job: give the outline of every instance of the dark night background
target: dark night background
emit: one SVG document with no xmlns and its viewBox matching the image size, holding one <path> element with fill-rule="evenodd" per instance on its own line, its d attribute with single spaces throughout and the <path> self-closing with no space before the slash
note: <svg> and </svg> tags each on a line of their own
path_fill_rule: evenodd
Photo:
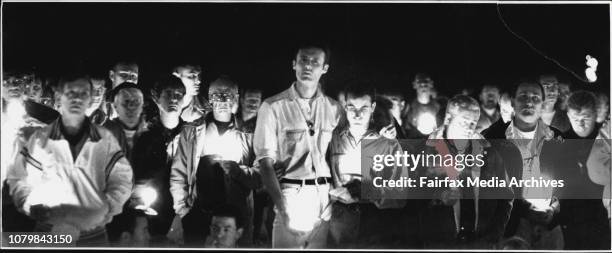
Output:
<svg viewBox="0 0 612 253">
<path fill-rule="evenodd" d="M 195 61 L 203 66 L 203 81 L 208 82 L 224 72 L 238 80 L 240 85 L 263 87 L 269 96 L 286 88 L 295 79 L 291 66 L 295 45 L 303 38 L 316 38 L 327 42 L 332 50 L 330 71 L 325 78 L 326 89 L 332 94 L 350 78 L 368 78 L 381 87 L 398 87 L 408 94 L 412 92 L 410 82 L 417 70 L 431 73 L 440 93 L 451 95 L 465 87 L 477 90 L 483 83 L 494 83 L 505 87 L 522 77 L 553 71 L 568 77 L 575 86 L 609 93 L 610 83 L 610 23 L 609 4 L 501 5 L 501 12 L 509 26 L 539 49 L 579 75 L 584 76 L 585 55 L 590 54 L 599 60 L 597 84 L 585 84 L 535 52 L 505 29 L 498 16 L 495 4 L 435 4 L 401 3 L 370 4 L 340 3 L 301 4 L 289 3 L 3 3 L 3 65 L 8 66 L 35 65 L 42 73 L 53 75 L 77 66 L 85 66 L 107 73 L 112 62 L 121 58 L 135 58 L 140 65 L 140 84 L 149 85 L 160 73 L 169 72 L 172 65 L 181 60 Z"/>
</svg>

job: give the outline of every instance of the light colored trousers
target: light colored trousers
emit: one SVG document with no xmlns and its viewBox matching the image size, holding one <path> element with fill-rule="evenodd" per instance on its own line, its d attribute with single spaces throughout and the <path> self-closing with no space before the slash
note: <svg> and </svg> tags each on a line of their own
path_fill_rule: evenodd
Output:
<svg viewBox="0 0 612 253">
<path fill-rule="evenodd" d="M 278 214 L 277 208 L 275 207 L 276 216 L 274 220 L 273 227 L 272 244 L 273 248 L 325 248 L 327 239 L 327 229 L 316 229 L 320 227 L 315 227 L 319 220 L 323 211 L 329 203 L 329 195 L 330 184 L 316 185 L 310 185 L 288 184 L 283 183 L 281 186 L 282 193 L 287 203 L 287 213 L 289 220 L 286 225 Z M 288 227 L 294 230 L 300 231 L 300 233 L 293 233 Z M 314 229 L 316 233 L 311 233 Z"/>
</svg>

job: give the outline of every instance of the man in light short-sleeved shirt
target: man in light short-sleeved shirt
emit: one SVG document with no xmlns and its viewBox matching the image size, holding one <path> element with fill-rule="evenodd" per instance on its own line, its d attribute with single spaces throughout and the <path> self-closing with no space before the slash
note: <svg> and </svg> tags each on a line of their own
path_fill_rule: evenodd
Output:
<svg viewBox="0 0 612 253">
<path fill-rule="evenodd" d="M 272 244 L 276 248 L 321 247 L 325 246 L 326 232 L 322 233 L 306 242 L 329 202 L 328 194 L 331 181 L 330 169 L 325 160 L 325 153 L 341 114 L 341 108 L 337 102 L 322 93 L 319 82 L 320 77 L 328 71 L 328 54 L 323 46 L 308 45 L 299 48 L 293 61 L 293 66 L 297 80 L 286 90 L 265 100 L 259 111 L 254 138 L 254 150 L 260 167 L 263 182 L 275 204 L 276 217 L 274 222 Z"/>
</svg>

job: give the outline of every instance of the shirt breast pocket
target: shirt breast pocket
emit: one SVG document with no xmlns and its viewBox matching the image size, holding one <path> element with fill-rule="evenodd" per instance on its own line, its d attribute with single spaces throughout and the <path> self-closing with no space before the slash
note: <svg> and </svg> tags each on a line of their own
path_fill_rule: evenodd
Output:
<svg viewBox="0 0 612 253">
<path fill-rule="evenodd" d="M 322 129 L 320 134 L 318 146 L 320 147 L 322 152 L 325 152 L 331 140 L 332 136 L 332 130 L 328 130 Z"/>
<path fill-rule="evenodd" d="M 298 145 L 302 142 L 305 137 L 306 130 L 296 129 L 292 129 L 290 130 L 285 130 L 284 135 L 284 140 L 283 145 L 284 153 L 289 154 L 294 154 Z"/>
</svg>

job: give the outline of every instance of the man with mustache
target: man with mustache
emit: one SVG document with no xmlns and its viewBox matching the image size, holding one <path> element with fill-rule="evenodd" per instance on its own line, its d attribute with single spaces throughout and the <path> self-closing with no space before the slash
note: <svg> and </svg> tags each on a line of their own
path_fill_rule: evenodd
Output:
<svg viewBox="0 0 612 253">
<path fill-rule="evenodd" d="M 228 77 L 222 76 L 211 83 L 208 90 L 209 100 L 212 104 L 212 112 L 188 125 L 181 132 L 177 152 L 174 158 L 170 173 L 170 189 L 174 203 L 175 216 L 168 235 L 171 240 L 178 243 L 183 242 L 191 246 L 204 244 L 204 240 L 209 232 L 208 227 L 210 223 L 212 210 L 219 205 L 232 204 L 239 208 L 242 213 L 246 218 L 245 227 L 245 232 L 240 240 L 241 245 L 248 247 L 252 241 L 252 223 L 253 203 L 252 190 L 257 188 L 257 174 L 253 167 L 253 132 L 245 127 L 242 121 L 233 114 L 233 109 L 237 106 L 239 99 L 238 85 Z"/>
<path fill-rule="evenodd" d="M 342 114 L 342 110 L 337 102 L 324 94 L 321 90 L 319 80 L 329 69 L 329 52 L 324 45 L 306 44 L 297 48 L 292 64 L 296 79 L 290 88 L 265 100 L 259 111 L 254 138 L 256 161 L 261 166 L 262 181 L 275 204 L 276 214 L 273 227 L 272 246 L 276 248 L 325 247 L 325 238 L 328 233 L 321 233 L 321 237 L 309 239 L 309 235 L 313 230 L 328 206 L 331 177 L 330 169 L 325 160 L 325 156 L 334 129 L 337 125 Z"/>
<path fill-rule="evenodd" d="M 498 109 L 498 104 L 500 100 L 500 92 L 498 87 L 493 85 L 483 85 L 480 95 L 481 107 L 481 114 L 476 129 L 477 132 L 482 132 L 482 130 L 486 129 L 492 124 L 500 119 L 501 115 Z"/>
<path fill-rule="evenodd" d="M 117 141 L 108 130 L 90 123 L 85 114 L 85 110 L 90 106 L 92 85 L 89 78 L 81 74 L 75 74 L 61 78 L 59 82 L 61 117 L 46 127 L 35 132 L 22 150 L 9 172 L 8 181 L 13 199 L 19 209 L 37 221 L 35 231 L 44 232 L 77 233 L 77 246 L 92 246 L 103 247 L 108 246 L 106 225 L 113 217 L 121 212 L 122 207 L 129 197 L 132 186 L 132 170 Z"/>
<path fill-rule="evenodd" d="M 569 130 L 571 126 L 570 127 L 569 121 L 565 112 L 555 107 L 559 98 L 560 94 L 559 82 L 556 76 L 551 74 L 540 75 L 539 83 L 543 87 L 544 91 L 544 100 L 542 106 L 541 118 L 544 123 L 562 132 L 565 132 Z"/>
<path fill-rule="evenodd" d="M 550 158 L 542 159 L 555 153 L 554 147 L 562 133 L 556 129 L 548 126 L 541 118 L 544 96 L 544 88 L 534 81 L 524 80 L 519 82 L 516 88 L 512 102 L 514 109 L 514 116 L 510 122 L 505 123 L 500 119 L 483 132 L 484 136 L 498 148 L 509 168 L 507 172 L 510 178 L 515 177 L 518 181 L 533 178 L 537 179 L 541 176 L 555 179 L 555 173 L 554 166 L 550 166 L 551 162 Z M 514 187 L 514 199 L 512 211 L 506 230 L 505 235 L 510 236 L 516 235 L 528 241 L 534 249 L 561 249 L 561 232 L 559 227 L 547 227 L 551 222 L 554 213 L 558 211 L 558 202 L 554 196 L 555 192 L 542 192 L 534 187 Z"/>
<path fill-rule="evenodd" d="M 105 122 L 104 127 L 111 131 L 119 143 L 128 160 L 133 168 L 133 153 L 140 151 L 133 148 L 142 133 L 146 131 L 147 125 L 141 116 L 143 109 L 143 93 L 135 83 L 125 82 L 114 88 L 110 93 L 110 100 L 113 101 L 112 107 L 117 113 L 119 117 Z M 126 203 L 124 210 L 120 215 L 116 216 L 113 220 L 107 227 L 109 234 L 109 241 L 112 243 L 118 242 L 121 234 L 125 228 L 122 227 L 127 221 L 135 218 L 133 210 L 129 207 L 130 203 Z"/>
</svg>

